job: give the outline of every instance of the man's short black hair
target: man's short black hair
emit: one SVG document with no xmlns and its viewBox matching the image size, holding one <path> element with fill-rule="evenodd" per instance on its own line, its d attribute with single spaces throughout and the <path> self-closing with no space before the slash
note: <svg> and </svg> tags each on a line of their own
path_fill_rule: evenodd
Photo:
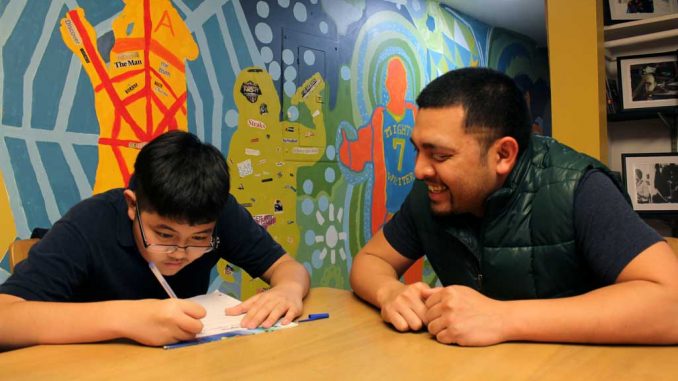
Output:
<svg viewBox="0 0 678 381">
<path fill-rule="evenodd" d="M 129 187 L 136 193 L 137 201 L 143 210 L 156 213 L 172 220 L 193 225 L 215 221 L 226 202 L 230 187 L 230 179 L 228 166 L 222 154 L 216 147 L 202 142 L 193 134 L 181 131 L 170 131 L 157 137 L 142 148 L 135 162 L 135 172 Z"/>
<path fill-rule="evenodd" d="M 531 127 L 529 111 L 523 94 L 512 78 L 498 71 L 487 68 L 464 68 L 450 71 L 429 83 L 421 92 L 416 100 L 418 108 L 443 108 L 457 106 L 461 106 L 465 113 L 464 127 L 468 133 L 479 133 L 481 145 L 487 150 L 492 143 L 503 136 L 509 136 L 515 138 L 519 145 L 519 151 L 523 151 L 528 143 L 531 132 Z"/>
</svg>

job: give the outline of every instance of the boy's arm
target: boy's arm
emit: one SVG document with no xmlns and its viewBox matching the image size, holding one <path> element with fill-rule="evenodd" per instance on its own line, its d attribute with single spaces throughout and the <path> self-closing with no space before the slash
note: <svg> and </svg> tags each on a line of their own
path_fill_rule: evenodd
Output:
<svg viewBox="0 0 678 381">
<path fill-rule="evenodd" d="M 432 291 L 427 301 L 429 325 L 428 329 L 440 342 L 464 345 L 489 345 L 500 342 L 521 340 L 551 342 L 616 343 L 678 344 L 678 259 L 665 242 L 659 242 L 643 251 L 627 265 L 617 278 L 616 283 L 575 297 L 543 300 L 525 300 L 501 302 L 486 297 L 469 288 L 457 286 L 448 287 L 440 291 Z"/>
<path fill-rule="evenodd" d="M 426 308 L 424 304 L 423 291 L 430 289 L 427 284 L 420 282 L 407 286 L 399 281 L 400 277 L 415 261 L 400 254 L 387 241 L 381 229 L 372 238 L 357 254 L 351 269 L 350 282 L 355 293 L 361 298 L 381 309 L 382 318 L 393 325 L 398 331 L 419 330 L 427 323 L 425 317 Z"/>
<path fill-rule="evenodd" d="M 226 309 L 226 313 L 230 315 L 247 314 L 242 320 L 241 325 L 246 328 L 255 328 L 259 326 L 267 328 L 273 326 L 280 318 L 283 325 L 289 324 L 295 318 L 301 314 L 303 306 L 302 301 L 308 292 L 310 283 L 309 274 L 303 266 L 288 254 L 284 254 L 265 271 L 261 278 L 271 285 L 270 289 L 262 293 L 257 294 L 235 307 Z"/>
<path fill-rule="evenodd" d="M 178 299 L 154 300 L 128 300 L 85 303 L 65 303 L 28 301 L 12 295 L 0 294 L 0 347 L 6 348 L 42 344 L 59 344 L 93 342 L 122 338 L 128 338 L 143 344 L 156 346 L 193 338 L 202 330 L 202 324 L 199 319 L 205 315 L 204 308 L 192 302 Z"/>
</svg>

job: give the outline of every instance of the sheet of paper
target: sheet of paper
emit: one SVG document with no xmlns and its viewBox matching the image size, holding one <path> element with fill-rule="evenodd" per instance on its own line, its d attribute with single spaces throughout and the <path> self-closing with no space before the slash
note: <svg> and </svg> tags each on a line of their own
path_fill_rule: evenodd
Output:
<svg viewBox="0 0 678 381">
<path fill-rule="evenodd" d="M 204 326 L 202 332 L 196 336 L 201 337 L 237 330 L 242 330 L 240 323 L 245 314 L 233 316 L 225 314 L 225 309 L 240 304 L 239 300 L 218 291 L 215 292 L 208 294 L 196 296 L 189 299 L 203 306 L 207 312 L 206 316 L 201 320 Z"/>
<path fill-rule="evenodd" d="M 234 331 L 247 331 L 253 333 L 268 331 L 262 328 L 250 330 L 241 327 L 240 323 L 244 316 L 244 314 L 233 316 L 225 314 L 225 309 L 231 307 L 235 306 L 241 303 L 239 300 L 218 291 L 207 294 L 197 296 L 187 299 L 193 301 L 201 305 L 205 308 L 207 313 L 205 317 L 201 320 L 204 326 L 202 332 L 197 335 L 198 338 Z M 283 327 L 279 323 L 267 330 L 273 330 L 292 327 L 298 324 L 292 323 Z"/>
</svg>

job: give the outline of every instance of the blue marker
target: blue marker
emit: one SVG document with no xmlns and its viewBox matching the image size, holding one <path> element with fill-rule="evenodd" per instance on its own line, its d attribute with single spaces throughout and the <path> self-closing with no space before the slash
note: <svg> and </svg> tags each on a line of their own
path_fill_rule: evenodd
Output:
<svg viewBox="0 0 678 381">
<path fill-rule="evenodd" d="M 329 318 L 329 313 L 318 313 L 314 314 L 310 314 L 309 313 L 308 318 L 296 321 L 299 323 L 313 321 L 321 319 Z"/>
<path fill-rule="evenodd" d="M 238 330 L 207 336 L 205 336 L 191 340 L 187 341 L 183 341 L 171 344 L 164 345 L 163 348 L 166 349 L 173 349 L 200 344 L 217 341 L 228 338 L 236 336 L 243 336 L 255 334 L 254 330 Z"/>
</svg>

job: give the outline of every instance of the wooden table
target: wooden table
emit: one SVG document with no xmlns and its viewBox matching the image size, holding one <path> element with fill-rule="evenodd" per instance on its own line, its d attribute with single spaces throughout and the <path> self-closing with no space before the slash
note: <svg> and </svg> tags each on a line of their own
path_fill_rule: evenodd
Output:
<svg viewBox="0 0 678 381">
<path fill-rule="evenodd" d="M 301 324 L 296 328 L 170 350 L 146 347 L 129 342 L 118 342 L 76 345 L 43 345 L 0 353 L 0 380 L 169 380 L 180 379 L 207 380 L 211 379 L 246 380 L 260 379 L 285 380 L 563 380 L 678 380 L 678 347 L 573 345 L 526 343 L 508 343 L 482 348 L 465 348 L 437 343 L 428 333 L 398 333 L 382 322 L 378 311 L 360 301 L 349 291 L 326 288 L 315 288 L 306 300 L 304 314 L 329 311 L 331 318 Z"/>
</svg>

